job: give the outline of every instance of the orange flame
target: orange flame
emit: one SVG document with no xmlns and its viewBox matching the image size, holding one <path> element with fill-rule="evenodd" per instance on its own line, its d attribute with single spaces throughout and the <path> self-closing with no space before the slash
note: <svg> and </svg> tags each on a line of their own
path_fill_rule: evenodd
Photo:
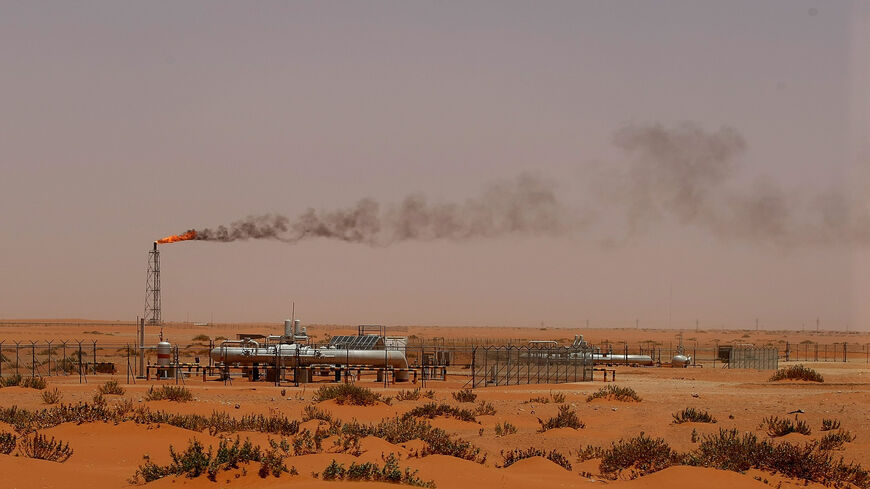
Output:
<svg viewBox="0 0 870 489">
<path fill-rule="evenodd" d="M 197 234 L 195 230 L 190 230 L 180 235 L 174 235 L 163 238 L 156 241 L 156 243 L 160 244 L 164 244 L 196 239 Z"/>
</svg>

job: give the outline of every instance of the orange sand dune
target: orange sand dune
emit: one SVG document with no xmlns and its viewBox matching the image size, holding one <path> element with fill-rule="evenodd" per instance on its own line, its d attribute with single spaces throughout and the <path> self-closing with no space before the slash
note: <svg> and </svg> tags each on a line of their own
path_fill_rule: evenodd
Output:
<svg viewBox="0 0 870 489">
<path fill-rule="evenodd" d="M 725 428 L 754 433 L 761 439 L 770 439 L 761 420 L 769 416 L 803 420 L 813 429 L 811 435 L 792 434 L 774 441 L 800 443 L 820 439 L 822 419 L 837 419 L 858 438 L 834 453 L 835 458 L 865 464 L 870 460 L 870 419 L 865 408 L 870 402 L 870 362 L 852 361 L 845 363 L 806 363 L 825 376 L 825 383 L 769 383 L 770 372 L 703 367 L 685 369 L 616 367 L 618 385 L 634 388 L 643 401 L 630 403 L 607 400 L 586 401 L 586 397 L 604 385 L 598 376 L 595 382 L 552 385 L 527 385 L 479 388 L 475 403 L 459 403 L 450 395 L 467 384 L 469 370 L 451 366 L 447 381 L 427 381 L 424 390 L 434 390 L 434 401 L 473 410 L 480 401 L 491 403 L 497 412 L 469 422 L 439 416 L 430 423 L 474 444 L 487 457 L 484 464 L 441 455 L 418 456 L 426 446 L 418 439 L 395 445 L 374 437 L 362 438 L 360 457 L 333 451 L 334 435 L 323 440 L 323 453 L 287 458 L 285 464 L 296 468 L 299 475 L 259 478 L 257 464 L 220 473 L 216 481 L 170 477 L 150 483 L 144 487 L 237 488 L 302 487 L 327 488 L 379 487 L 396 489 L 396 485 L 370 482 L 329 482 L 314 478 L 334 459 L 346 466 L 355 461 L 380 463 L 389 452 L 400 456 L 400 467 L 411 467 L 423 481 L 433 480 L 439 489 L 454 488 L 601 487 L 598 459 L 578 463 L 576 453 L 588 445 L 607 447 L 613 442 L 643 434 L 664 438 L 673 449 L 687 452 L 697 447 L 691 436 L 703 437 Z M 75 454 L 63 464 L 0 454 L 2 488 L 64 487 L 78 489 L 126 487 L 146 453 L 158 464 L 169 462 L 169 445 L 182 450 L 192 438 L 216 447 L 220 438 L 171 426 L 101 423 L 70 423 L 44 430 L 44 434 L 70 443 Z M 110 405 L 126 397 L 134 406 L 182 414 L 226 413 L 237 418 L 247 414 L 280 415 L 299 420 L 321 383 L 297 387 L 236 379 L 228 384 L 191 377 L 183 382 L 196 399 L 192 402 L 144 401 L 149 386 L 175 383 L 140 380 L 125 386 L 125 396 L 106 396 Z M 802 488 L 803 483 L 753 469 L 744 474 L 694 467 L 673 467 L 635 480 L 606 481 L 608 487 L 636 488 L 682 486 L 738 489 L 764 486 L 758 480 L 768 480 L 767 487 Z M 339 420 L 371 423 L 401 415 L 432 400 L 423 398 L 362 407 L 320 401 L 316 406 Z M 406 333 L 425 336 L 532 337 L 540 339 L 569 337 L 574 331 L 467 328 L 408 328 Z M 78 375 L 48 376 L 49 389 L 58 388 L 65 403 L 90 402 L 99 385 L 112 378 L 124 384 L 125 376 L 91 375 L 80 385 Z M 79 325 L 43 325 L 0 326 L 0 336 L 46 339 L 83 334 Z M 45 408 L 41 391 L 19 387 L 0 388 L 0 408 L 18 407 L 33 410 Z M 572 472 L 538 456 L 502 468 L 502 451 L 532 448 L 560 451 L 573 465 Z M 540 421 L 557 415 L 560 405 L 550 400 L 553 392 L 565 395 L 565 402 L 585 424 L 584 429 L 559 428 L 540 433 Z M 212 329 L 185 325 L 168 325 L 165 332 L 183 343 L 198 334 L 230 336 L 251 326 L 219 325 Z M 673 339 L 676 331 L 594 330 L 587 333 L 588 339 Z M 737 339 L 748 333 L 753 341 L 781 340 L 783 333 L 701 331 L 697 339 Z M 687 407 L 708 411 L 718 422 L 674 424 L 672 414 Z M 132 338 L 132 330 L 119 324 L 88 325 L 87 331 L 116 333 L 95 338 Z M 356 384 L 393 397 L 400 391 L 420 387 L 411 383 L 386 387 L 365 377 Z M 219 436 L 247 438 L 264 447 L 280 436 L 251 432 Z M 859 335 L 831 335 L 800 333 L 807 338 L 855 342 Z M 310 327 L 317 334 L 343 331 L 356 333 L 351 327 Z M 509 423 L 518 432 L 496 437 L 495 426 Z M 325 426 L 315 419 L 302 425 L 313 432 Z M 0 423 L 0 432 L 12 432 L 14 427 Z"/>
</svg>

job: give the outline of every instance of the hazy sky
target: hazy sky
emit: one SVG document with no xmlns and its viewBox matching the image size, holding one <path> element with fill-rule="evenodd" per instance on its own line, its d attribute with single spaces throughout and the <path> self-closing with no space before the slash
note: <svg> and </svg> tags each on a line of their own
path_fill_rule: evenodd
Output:
<svg viewBox="0 0 870 489">
<path fill-rule="evenodd" d="M 290 244 L 273 240 L 180 243 L 162 246 L 164 320 L 277 321 L 287 315 L 291 298 L 304 322 L 479 325 L 598 325 L 693 326 L 696 318 L 708 326 L 797 328 L 821 318 L 823 328 L 870 329 L 870 228 L 867 223 L 870 24 L 868 3 L 840 1 L 579 1 L 555 2 L 0 2 L 0 317 L 75 317 L 130 320 L 143 312 L 147 250 L 155 239 L 192 228 L 214 227 L 253 215 L 276 213 L 293 219 L 310 208 L 324 214 L 374 198 L 386 216 L 409 196 L 424 196 L 438 211 L 486 208 L 494 198 L 498 209 L 530 180 L 549 198 L 544 217 L 558 216 L 559 227 L 540 226 L 536 209 L 528 226 L 464 238 L 414 239 L 369 245 L 315 237 Z"/>
</svg>

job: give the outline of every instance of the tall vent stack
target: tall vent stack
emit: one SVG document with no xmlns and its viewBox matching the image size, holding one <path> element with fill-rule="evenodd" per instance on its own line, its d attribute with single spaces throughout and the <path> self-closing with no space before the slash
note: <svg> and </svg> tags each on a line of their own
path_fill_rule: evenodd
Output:
<svg viewBox="0 0 870 489">
<path fill-rule="evenodd" d="M 146 285 L 145 307 L 144 316 L 146 325 L 151 325 L 158 326 L 162 323 L 161 310 L 160 279 L 160 273 L 159 252 L 157 242 L 154 242 L 153 249 L 149 251 Z"/>
</svg>

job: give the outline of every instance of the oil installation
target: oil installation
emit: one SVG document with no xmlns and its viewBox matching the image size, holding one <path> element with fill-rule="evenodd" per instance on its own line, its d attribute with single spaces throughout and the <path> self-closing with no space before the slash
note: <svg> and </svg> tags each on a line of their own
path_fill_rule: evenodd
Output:
<svg viewBox="0 0 870 489">
<path fill-rule="evenodd" d="M 314 373 L 328 374 L 333 371 L 338 381 L 342 372 L 372 370 L 376 372 L 379 381 L 391 373 L 395 382 L 407 382 L 411 373 L 403 347 L 391 347 L 383 328 L 379 326 L 381 334 L 367 334 L 367 326 L 361 326 L 358 336 L 334 336 L 326 346 L 311 346 L 306 328 L 300 328 L 300 320 L 289 319 L 284 321 L 283 334 L 249 337 L 223 341 L 212 349 L 209 354 L 216 367 L 228 374 L 230 368 L 240 367 L 256 380 L 261 369 L 274 380 L 292 368 L 296 382 L 310 382 Z M 144 326 L 162 326 L 160 287 L 160 269 L 158 244 L 200 239 L 194 229 L 183 234 L 171 236 L 155 241 L 149 255 L 146 288 L 145 315 L 140 324 L 139 338 L 140 344 L 140 371 L 145 371 L 144 362 L 144 344 Z M 177 355 L 174 363 L 171 359 L 172 345 L 161 336 L 158 346 L 158 378 L 171 377 L 177 365 Z"/>
</svg>

